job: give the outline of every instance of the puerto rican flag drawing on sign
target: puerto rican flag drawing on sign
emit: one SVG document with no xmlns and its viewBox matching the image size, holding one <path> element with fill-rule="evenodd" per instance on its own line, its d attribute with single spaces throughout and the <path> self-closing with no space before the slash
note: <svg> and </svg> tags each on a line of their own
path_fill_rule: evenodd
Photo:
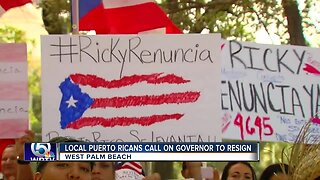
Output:
<svg viewBox="0 0 320 180">
<path fill-rule="evenodd" d="M 61 128 L 63 129 L 68 128 L 77 129 L 88 126 L 95 126 L 99 125 L 104 127 L 125 126 L 129 126 L 133 124 L 137 124 L 143 126 L 148 126 L 157 123 L 169 120 L 180 120 L 184 116 L 183 112 L 169 113 L 156 113 L 143 116 L 120 116 L 108 117 L 108 118 L 95 115 L 91 116 L 86 116 L 85 113 L 88 109 L 103 109 L 112 108 L 116 109 L 132 107 L 149 106 L 159 106 L 167 104 L 174 104 L 193 103 L 197 101 L 200 96 L 200 91 L 180 91 L 168 93 L 157 94 L 135 95 L 107 97 L 94 97 L 82 90 L 80 86 L 88 87 L 94 89 L 101 88 L 106 90 L 111 89 L 119 89 L 123 87 L 132 86 L 139 83 L 144 83 L 153 85 L 176 84 L 176 85 L 189 83 L 191 81 L 174 74 L 154 73 L 152 74 L 146 74 L 126 76 L 116 80 L 110 80 L 99 77 L 95 75 L 85 74 L 72 74 L 61 83 L 60 86 L 62 97 L 59 109 L 61 116 Z"/>
</svg>

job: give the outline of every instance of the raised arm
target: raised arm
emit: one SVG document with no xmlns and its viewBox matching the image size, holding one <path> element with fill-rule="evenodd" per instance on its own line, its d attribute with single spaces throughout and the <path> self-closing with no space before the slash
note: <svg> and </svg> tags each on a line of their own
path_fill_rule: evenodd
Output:
<svg viewBox="0 0 320 180">
<path fill-rule="evenodd" d="M 32 142 L 34 139 L 34 132 L 30 130 L 26 130 L 25 133 L 25 135 L 17 139 L 16 138 L 16 143 L 17 161 L 17 180 L 33 180 L 33 173 L 32 168 L 30 162 L 24 161 L 24 144 L 28 142 Z"/>
</svg>

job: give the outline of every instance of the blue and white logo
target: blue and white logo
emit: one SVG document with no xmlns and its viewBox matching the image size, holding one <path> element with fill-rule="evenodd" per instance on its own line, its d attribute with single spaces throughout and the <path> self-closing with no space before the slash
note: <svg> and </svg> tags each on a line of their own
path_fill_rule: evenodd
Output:
<svg viewBox="0 0 320 180">
<path fill-rule="evenodd" d="M 56 150 L 57 144 L 53 143 L 25 143 L 24 150 L 24 156 L 25 160 L 30 161 L 53 161 L 57 160 L 57 156 L 56 158 L 57 152 L 57 148 Z"/>
<path fill-rule="evenodd" d="M 44 157 L 48 158 L 51 157 L 51 153 L 50 152 L 51 148 L 51 144 L 49 143 L 31 143 L 31 150 L 34 155 L 38 157 Z"/>
</svg>

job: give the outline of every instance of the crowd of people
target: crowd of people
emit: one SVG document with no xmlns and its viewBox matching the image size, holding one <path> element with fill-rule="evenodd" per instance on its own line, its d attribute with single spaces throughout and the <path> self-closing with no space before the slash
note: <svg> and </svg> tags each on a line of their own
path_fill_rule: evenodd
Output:
<svg viewBox="0 0 320 180">
<path fill-rule="evenodd" d="M 251 165 L 251 164 L 247 162 L 242 162 L 237 161 L 233 162 L 228 162 L 225 166 L 221 175 L 220 177 L 218 170 L 213 170 L 212 175 L 213 173 L 213 177 L 212 180 L 258 180 L 254 169 Z M 260 180 L 288 180 L 288 165 L 279 163 L 277 164 L 273 164 L 269 166 L 264 170 L 259 179 Z M 182 169 L 181 173 L 184 178 L 189 179 L 201 179 L 200 168 L 201 170 L 202 163 L 200 162 L 183 162 L 182 165 Z"/>
<path fill-rule="evenodd" d="M 37 162 L 36 171 L 34 174 L 30 162 L 24 161 L 24 143 L 33 141 L 34 137 L 34 133 L 28 130 L 24 136 L 16 140 L 16 144 L 9 145 L 3 150 L 1 165 L 3 177 L 4 180 L 67 180 L 71 179 L 86 180 L 111 180 L 120 179 L 122 178 L 117 178 L 117 166 L 112 162 L 62 162 L 58 161 L 54 162 Z M 211 180 L 258 180 L 254 168 L 247 162 L 228 162 L 224 168 L 221 174 L 215 169 L 212 170 L 212 175 Z M 262 173 L 259 179 L 262 180 L 289 180 L 289 165 L 280 163 L 268 166 Z M 181 175 L 186 179 L 202 180 L 203 179 L 201 170 L 203 163 L 201 162 L 183 162 L 182 165 Z M 78 142 L 77 140 L 60 137 L 50 140 L 50 142 Z M 161 176 L 157 173 L 152 174 L 141 179 L 148 180 L 161 180 Z"/>
<path fill-rule="evenodd" d="M 116 166 L 114 162 L 63 162 L 59 161 L 51 162 L 46 162 L 42 161 L 37 163 L 36 167 L 36 171 L 37 172 L 33 173 L 32 167 L 29 161 L 24 161 L 24 144 L 27 142 L 32 142 L 34 138 L 34 132 L 27 130 L 25 135 L 17 139 L 15 144 L 8 145 L 4 150 L 2 154 L 1 165 L 3 180 L 70 180 L 74 179 L 81 180 L 115 180 L 117 176 L 116 172 L 117 170 Z M 57 137 L 59 138 L 54 138 L 49 141 L 53 143 L 62 142 L 79 142 L 78 140 L 67 138 L 61 137 Z M 155 173 L 144 177 L 143 176 L 142 180 L 161 180 L 159 173 Z"/>
<path fill-rule="evenodd" d="M 37 163 L 36 172 L 33 173 L 30 163 L 23 160 L 24 158 L 24 143 L 31 142 L 34 138 L 34 133 L 31 131 L 26 131 L 26 134 L 22 137 L 16 140 L 15 145 L 8 145 L 3 151 L 1 164 L 4 180 L 65 180 L 73 179 L 86 180 L 88 179 L 93 180 L 112 180 L 116 179 L 116 165 L 112 162 L 59 162 L 61 161 L 53 162 L 41 162 Z M 230 162 L 225 167 L 221 177 L 222 180 L 243 179 L 255 180 L 257 179 L 254 171 L 250 164 L 246 162 Z M 181 173 L 184 178 L 189 179 L 201 179 L 201 172 L 202 162 L 183 162 Z M 269 166 L 260 178 L 274 180 L 274 176 L 279 177 L 281 176 L 278 166 Z M 78 140 L 69 139 L 60 137 L 50 140 L 50 142 L 64 142 L 68 141 L 75 142 Z M 144 178 L 146 180 L 160 180 L 161 178 L 159 174 L 155 173 Z M 213 170 L 212 175 L 213 173 L 212 179 L 215 180 L 221 179 L 218 170 Z"/>
<path fill-rule="evenodd" d="M 33 174 L 30 164 L 18 158 L 23 158 L 23 154 L 17 152 L 23 151 L 21 144 L 29 140 L 26 137 L 24 140 L 20 139 L 17 144 L 7 146 L 3 152 L 1 165 L 2 167 L 2 171 L 5 180 L 33 180 L 65 180 L 74 179 L 85 180 L 89 179 L 94 180 L 114 180 L 116 177 L 116 168 L 114 162 L 59 162 L 61 161 L 53 162 L 41 162 L 37 163 L 36 173 Z M 225 167 L 220 178 L 219 172 L 214 169 L 212 173 L 212 180 L 257 180 L 255 172 L 249 162 L 229 162 Z M 275 164 L 266 168 L 259 180 L 285 180 L 286 173 L 288 173 L 288 165 Z M 183 162 L 181 173 L 185 179 L 193 179 L 198 180 L 202 179 L 201 172 L 202 162 Z M 146 180 L 160 180 L 161 178 L 159 174 L 156 173 L 144 178 Z M 33 136 L 31 132 L 28 136 Z"/>
</svg>

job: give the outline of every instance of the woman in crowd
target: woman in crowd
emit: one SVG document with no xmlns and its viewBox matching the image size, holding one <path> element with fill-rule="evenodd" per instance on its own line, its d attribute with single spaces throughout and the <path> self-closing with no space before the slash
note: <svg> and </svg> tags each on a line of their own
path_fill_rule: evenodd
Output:
<svg viewBox="0 0 320 180">
<path fill-rule="evenodd" d="M 255 172 L 251 165 L 247 162 L 229 162 L 225 167 L 222 175 L 221 180 L 257 180 Z"/>
</svg>

